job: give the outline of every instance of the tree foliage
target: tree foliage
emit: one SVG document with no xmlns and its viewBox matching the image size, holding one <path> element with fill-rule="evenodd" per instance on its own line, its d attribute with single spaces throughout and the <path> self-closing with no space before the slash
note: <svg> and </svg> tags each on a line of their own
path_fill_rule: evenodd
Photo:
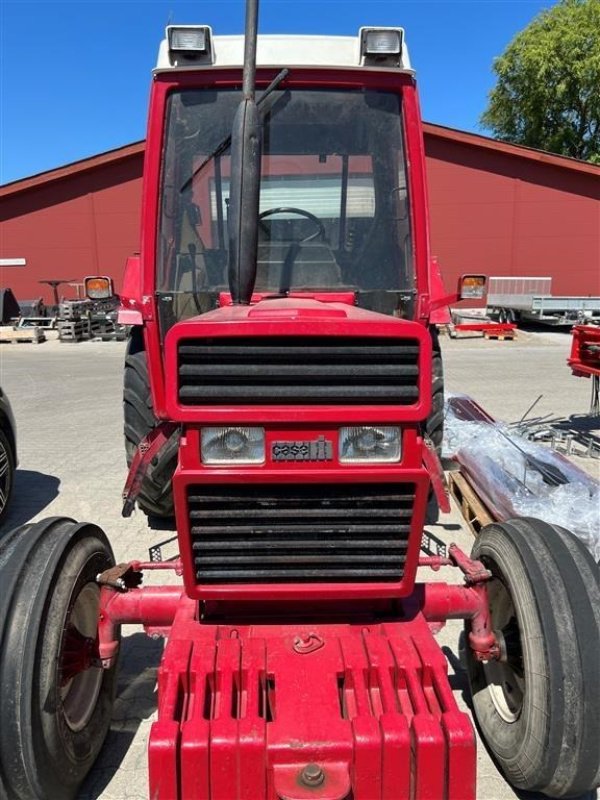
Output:
<svg viewBox="0 0 600 800">
<path fill-rule="evenodd" d="M 600 0 L 561 0 L 558 4 L 540 14 L 514 38 L 502 55 L 494 61 L 493 69 L 499 79 L 490 94 L 488 107 L 480 121 L 499 139 L 546 150 L 568 156 L 600 163 Z"/>
</svg>

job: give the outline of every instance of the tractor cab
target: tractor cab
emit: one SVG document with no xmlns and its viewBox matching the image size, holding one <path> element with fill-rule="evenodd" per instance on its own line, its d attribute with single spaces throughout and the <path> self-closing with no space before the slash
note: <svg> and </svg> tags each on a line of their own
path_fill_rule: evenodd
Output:
<svg viewBox="0 0 600 800">
<path fill-rule="evenodd" d="M 362 29 L 357 37 L 266 36 L 257 38 L 256 95 L 261 138 L 256 264 L 252 301 L 295 296 L 345 302 L 395 317 L 415 319 L 416 259 L 427 260 L 414 235 L 415 214 L 424 223 L 424 195 L 418 175 L 411 184 L 407 163 L 422 164 L 420 131 L 408 131 L 417 118 L 415 87 L 402 29 Z M 156 224 L 147 226 L 144 257 L 153 279 L 161 337 L 174 323 L 231 303 L 228 279 L 230 203 L 232 164 L 232 126 L 242 95 L 243 37 L 213 37 L 209 28 L 169 27 L 161 48 L 153 86 L 153 113 L 159 121 L 149 132 L 147 155 L 159 177 L 152 206 Z"/>
</svg>

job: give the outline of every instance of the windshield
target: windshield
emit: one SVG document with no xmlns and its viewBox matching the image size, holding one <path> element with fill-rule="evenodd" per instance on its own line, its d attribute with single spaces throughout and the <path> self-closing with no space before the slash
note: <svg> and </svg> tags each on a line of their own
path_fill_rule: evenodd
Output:
<svg viewBox="0 0 600 800">
<path fill-rule="evenodd" d="M 399 95 L 378 90 L 274 90 L 259 108 L 263 125 L 258 256 L 255 292 L 278 295 L 299 292 L 354 292 L 359 305 L 399 316 L 412 316 L 413 276 L 408 203 Z M 174 321 L 215 308 L 219 292 L 227 292 L 227 224 L 230 178 L 230 130 L 241 95 L 237 90 L 192 89 L 173 92 L 168 100 L 159 225 L 157 287 L 164 317 Z"/>
</svg>

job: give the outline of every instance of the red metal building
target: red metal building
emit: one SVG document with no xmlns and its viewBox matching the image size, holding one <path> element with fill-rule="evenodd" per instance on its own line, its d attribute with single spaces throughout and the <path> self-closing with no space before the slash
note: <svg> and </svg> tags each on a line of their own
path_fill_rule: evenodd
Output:
<svg viewBox="0 0 600 800">
<path fill-rule="evenodd" d="M 552 276 L 554 294 L 600 296 L 600 167 L 570 159 L 427 123 L 425 129 L 431 220 L 432 252 L 438 257 L 447 287 L 453 287 L 460 272 L 479 272 L 491 276 Z M 126 257 L 139 249 L 139 226 L 144 145 L 143 141 L 0 187 L 0 286 L 11 288 L 20 301 L 42 296 L 47 304 L 53 300 L 50 288 L 38 282 L 49 278 L 79 281 L 87 274 L 112 275 L 118 290 Z M 75 289 L 65 284 L 59 292 L 69 297 L 75 296 Z"/>
</svg>

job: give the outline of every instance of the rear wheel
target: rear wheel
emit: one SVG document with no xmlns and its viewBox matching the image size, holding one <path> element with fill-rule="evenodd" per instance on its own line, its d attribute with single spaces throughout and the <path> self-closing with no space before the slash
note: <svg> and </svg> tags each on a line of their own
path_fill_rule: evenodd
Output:
<svg viewBox="0 0 600 800">
<path fill-rule="evenodd" d="M 115 564 L 111 549 L 103 532 L 96 526 L 78 523 L 66 518 L 52 518 L 14 530 L 0 542 L 0 582 L 3 588 L 0 603 L 0 684 L 3 688 L 2 724 L 0 730 L 0 786 L 8 800 L 50 800 L 73 797 L 96 759 L 109 728 L 116 681 L 116 665 L 104 671 L 98 663 L 96 643 L 100 593 L 95 576 Z"/>
<path fill-rule="evenodd" d="M 482 663 L 475 660 L 470 649 L 466 648 L 468 674 L 476 717 L 484 739 L 510 782 L 520 789 L 543 792 L 554 798 L 578 795 L 596 788 L 600 780 L 600 662 L 600 579 L 598 569 L 585 546 L 568 531 L 535 519 L 516 519 L 484 528 L 473 549 L 473 558 L 481 560 L 494 576 L 487 587 L 493 625 L 503 652 L 501 660 Z"/>
<path fill-rule="evenodd" d="M 139 442 L 146 437 L 160 422 L 154 415 L 151 397 L 147 361 L 140 331 L 133 329 L 127 348 L 124 375 L 124 429 L 127 464 L 130 466 Z M 176 432 L 160 453 L 154 458 L 145 475 L 138 500 L 138 505 L 147 515 L 165 518 L 173 517 L 174 511 L 172 484 L 172 477 L 177 463 L 178 437 Z"/>
</svg>

